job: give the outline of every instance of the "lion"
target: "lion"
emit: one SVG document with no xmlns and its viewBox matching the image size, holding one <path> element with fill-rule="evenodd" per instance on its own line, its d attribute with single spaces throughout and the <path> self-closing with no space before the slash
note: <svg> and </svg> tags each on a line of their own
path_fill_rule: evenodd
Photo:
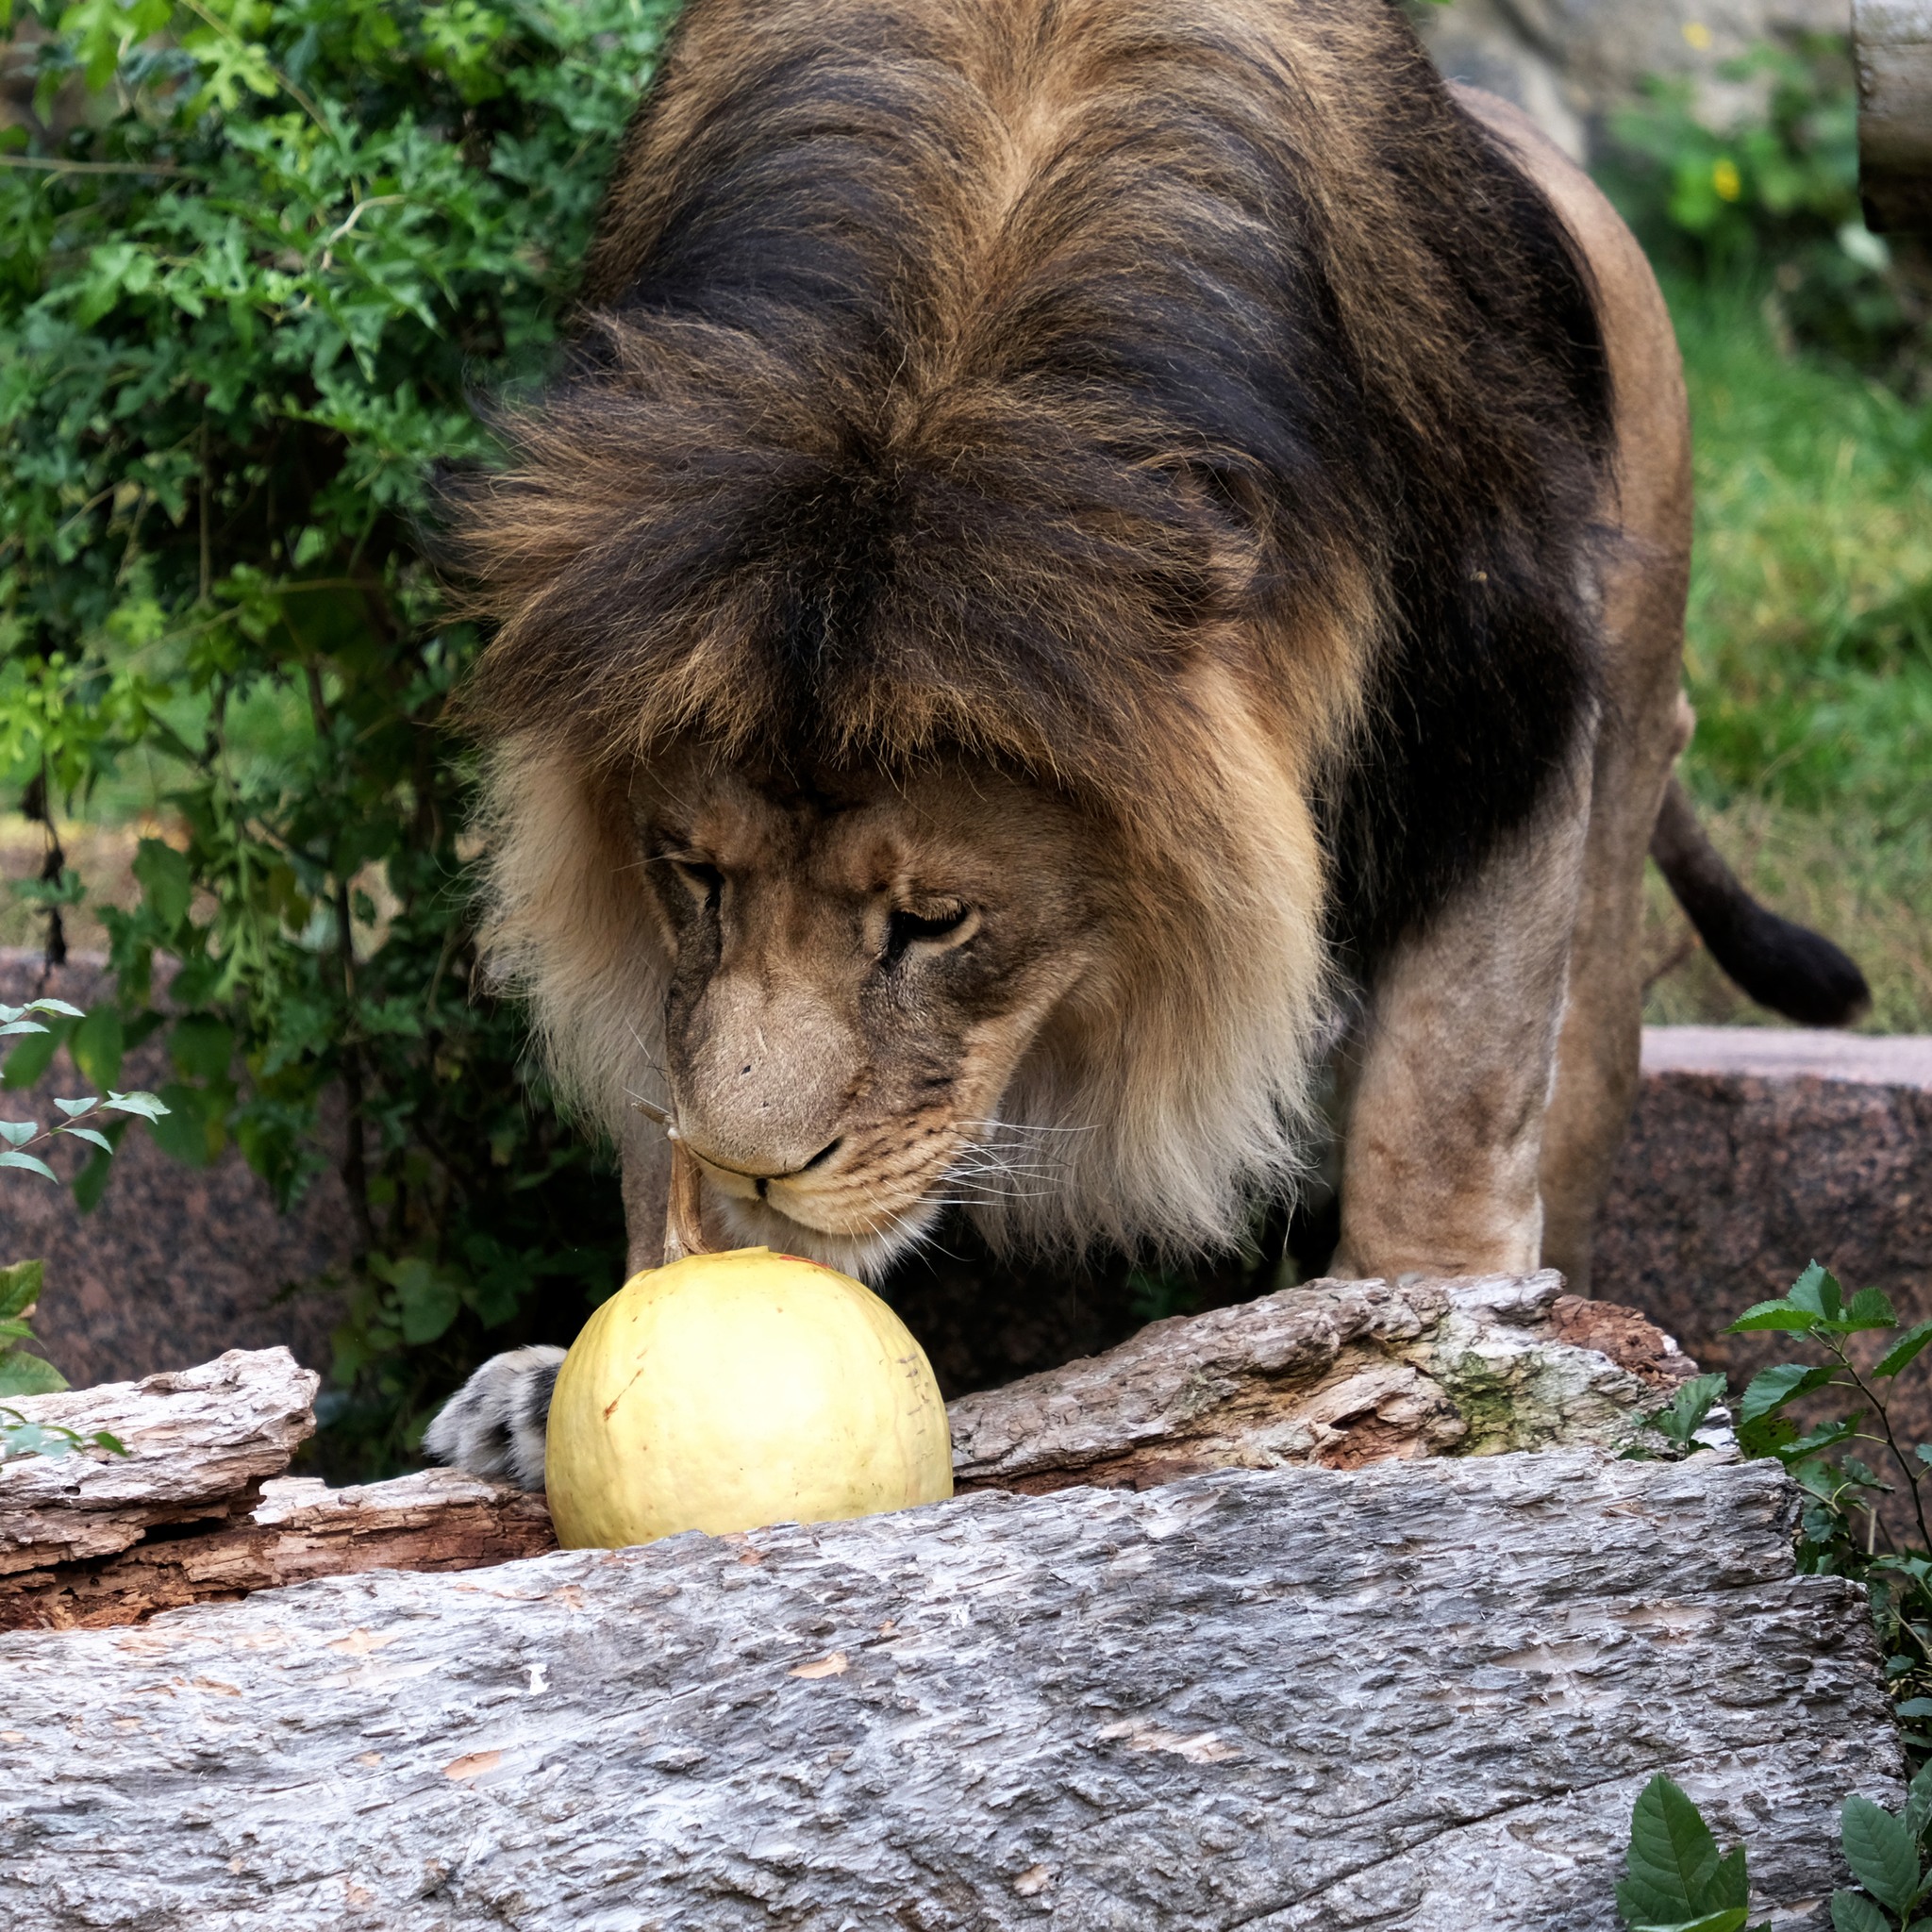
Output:
<svg viewBox="0 0 1932 1932">
<path fill-rule="evenodd" d="M 448 487 L 451 568 L 494 629 L 464 700 L 488 751 L 489 961 L 525 998 L 558 1089 L 620 1143 L 632 1269 L 661 1260 L 670 1130 L 698 1168 L 708 1231 L 877 1275 L 954 1210 L 1001 1252 L 1199 1254 L 1239 1241 L 1262 1204 L 1306 1188 L 1333 1122 L 1341 1276 L 1561 1270 L 1587 1292 L 1590 1234 L 1639 1077 L 1641 867 L 1652 850 L 1716 956 L 1760 1001 L 1818 1024 L 1852 1018 L 1866 991 L 1841 952 L 1752 903 L 1707 843 L 1671 774 L 1691 728 L 1679 676 L 1691 516 L 1686 398 L 1668 314 L 1638 244 L 1588 178 L 1512 108 L 1440 80 L 1395 7 L 1363 0 L 691 0 L 609 184 L 564 369 L 540 397 L 501 412 L 505 464 Z M 431 1427 L 432 1454 L 537 1487 L 556 1348 L 489 1362 Z"/>
</svg>

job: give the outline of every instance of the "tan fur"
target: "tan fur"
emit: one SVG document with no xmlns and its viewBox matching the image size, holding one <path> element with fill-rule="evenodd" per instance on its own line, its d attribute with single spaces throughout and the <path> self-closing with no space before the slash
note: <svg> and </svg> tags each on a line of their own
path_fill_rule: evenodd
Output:
<svg viewBox="0 0 1932 1932">
<path fill-rule="evenodd" d="M 1641 1006 L 1641 887 L 1645 853 L 1670 768 L 1690 737 L 1678 675 L 1690 538 L 1690 434 L 1681 370 L 1667 311 L 1642 252 L 1593 184 L 1517 109 L 1470 89 L 1457 92 L 1510 148 L 1573 229 L 1593 271 L 1618 403 L 1615 491 L 1603 514 L 1616 535 L 1601 576 L 1607 673 L 1589 774 L 1554 799 L 1538 836 L 1498 855 L 1478 887 L 1388 966 L 1355 1056 L 1343 1171 L 1341 1273 L 1391 1275 L 1412 1268 L 1468 1273 L 1554 1265 L 1588 1292 L 1591 1225 L 1637 1091 Z"/>
</svg>

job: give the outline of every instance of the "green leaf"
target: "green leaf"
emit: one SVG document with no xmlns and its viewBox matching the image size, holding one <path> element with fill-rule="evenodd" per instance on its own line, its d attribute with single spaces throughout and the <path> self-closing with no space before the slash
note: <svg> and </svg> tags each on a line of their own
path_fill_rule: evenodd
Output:
<svg viewBox="0 0 1932 1932">
<path fill-rule="evenodd" d="M 225 1142 L 225 1103 L 208 1090 L 172 1083 L 162 1090 L 166 1104 L 159 1107 L 158 1114 L 143 1114 L 150 1119 L 153 1139 L 170 1157 L 191 1167 L 207 1167 L 217 1158 Z M 132 1096 L 121 1096 L 108 1103 L 131 1113 L 143 1111 L 125 1105 Z"/>
<path fill-rule="evenodd" d="M 1746 1908 L 1729 1908 L 1680 1924 L 1670 1926 L 1633 1926 L 1630 1932 L 1742 1932 L 1749 1915 Z"/>
<path fill-rule="evenodd" d="M 1928 1824 L 1932 1823 L 1932 1762 L 1921 1768 L 1910 1782 L 1904 1817 L 1907 1826 L 1916 1842 L 1924 1838 Z"/>
<path fill-rule="evenodd" d="M 1832 1894 L 1831 1916 L 1834 1932 L 1895 1932 L 1893 1922 L 1873 1900 L 1862 1893 L 1840 1890 Z"/>
<path fill-rule="evenodd" d="M 380 1274 L 395 1290 L 404 1341 L 414 1345 L 436 1340 L 452 1325 L 460 1308 L 460 1283 L 422 1257 L 410 1257 L 391 1262 L 373 1257 L 371 1270 Z"/>
<path fill-rule="evenodd" d="M 58 1392 L 68 1388 L 67 1381 L 53 1365 L 42 1357 L 19 1347 L 0 1350 L 0 1398 Z"/>
<path fill-rule="evenodd" d="M 11 1168 L 31 1171 L 50 1180 L 58 1181 L 56 1172 L 39 1158 L 13 1149 L 0 1150 L 0 1168 Z"/>
<path fill-rule="evenodd" d="M 1691 1445 L 1697 1429 L 1703 1425 L 1712 1407 L 1726 1394 L 1726 1375 L 1720 1373 L 1698 1375 L 1681 1385 L 1670 1406 L 1647 1418 L 1650 1425 L 1682 1449 Z"/>
<path fill-rule="evenodd" d="M 1922 1874 L 1913 1839 L 1904 1822 L 1865 1798 L 1855 1795 L 1847 1799 L 1840 1817 L 1844 1854 L 1855 1876 L 1876 1899 L 1901 1915 L 1913 1904 L 1921 1885 Z"/>
<path fill-rule="evenodd" d="M 1871 1374 L 1879 1378 L 1894 1376 L 1912 1362 L 1932 1340 L 1932 1320 L 1913 1325 L 1874 1366 Z"/>
<path fill-rule="evenodd" d="M 171 1059 L 181 1074 L 190 1078 L 213 1079 L 224 1076 L 228 1071 L 235 1048 L 234 1030 L 219 1020 L 208 1015 L 193 1015 L 177 1022 L 169 1038 L 168 1048 Z"/>
<path fill-rule="evenodd" d="M 85 1017 L 83 1009 L 57 997 L 43 996 L 36 999 L 20 1010 L 25 1012 L 40 1012 L 78 1020 Z"/>
<path fill-rule="evenodd" d="M 1787 1363 L 1766 1368 L 1754 1376 L 1740 1403 L 1739 1419 L 1741 1425 L 1751 1424 L 1772 1414 L 1797 1396 L 1827 1384 L 1836 1371 L 1832 1366 L 1812 1366 Z"/>
<path fill-rule="evenodd" d="M 140 1091 L 127 1093 L 110 1092 L 103 1107 L 107 1108 L 154 1121 L 167 1115 L 172 1109 L 153 1093 Z"/>
<path fill-rule="evenodd" d="M 92 1008 L 73 1033 L 67 1045 L 75 1064 L 90 1081 L 103 1088 L 110 1088 L 119 1076 L 125 1047 L 123 1022 L 118 1008 L 108 1004 Z"/>
<path fill-rule="evenodd" d="M 187 917 L 192 899 L 192 874 L 187 857 L 163 841 L 152 839 L 142 840 L 131 866 L 132 874 L 142 886 L 146 903 L 164 930 L 173 934 Z"/>
<path fill-rule="evenodd" d="M 89 1142 L 111 1156 L 115 1151 L 113 1143 L 101 1132 L 93 1128 L 68 1124 L 57 1130 L 61 1136 L 84 1141 Z"/>
<path fill-rule="evenodd" d="M 1725 1329 L 1724 1333 L 1745 1333 L 1776 1330 L 1794 1332 L 1807 1332 L 1819 1326 L 1821 1318 L 1813 1311 L 1795 1307 L 1786 1299 L 1757 1304 Z"/>
<path fill-rule="evenodd" d="M 16 1262 L 0 1268 L 0 1319 L 19 1317 L 38 1303 L 42 1290 L 45 1263 L 39 1258 Z"/>
<path fill-rule="evenodd" d="M 41 1131 L 39 1123 L 31 1120 L 25 1122 L 0 1121 L 0 1140 L 9 1146 L 20 1147 L 37 1138 Z"/>
<path fill-rule="evenodd" d="M 63 1027 L 53 1028 L 22 1041 L 8 1057 L 0 1074 L 0 1084 L 15 1090 L 35 1086 L 45 1074 L 67 1032 L 72 1030 L 71 1024 Z"/>
<path fill-rule="evenodd" d="M 1828 1319 L 1837 1319 L 1842 1310 L 1842 1291 L 1837 1278 L 1813 1258 L 1788 1291 L 1787 1298 L 1793 1306 Z"/>
<path fill-rule="evenodd" d="M 1690 1924 L 1713 1913 L 1748 1907 L 1748 1890 L 1744 1849 L 1740 1845 L 1727 1857 L 1721 1857 L 1714 1839 L 1693 1801 L 1667 1776 L 1659 1774 L 1647 1784 L 1634 1806 L 1625 1877 L 1617 1888 L 1617 1902 L 1628 1924 L 1657 1926 Z"/>
<path fill-rule="evenodd" d="M 1869 1287 L 1857 1291 L 1844 1309 L 1843 1321 L 1850 1329 L 1857 1331 L 1892 1327 L 1897 1324 L 1896 1313 L 1889 1298 L 1876 1287 Z"/>
<path fill-rule="evenodd" d="M 75 1099 L 57 1099 L 53 1104 L 72 1120 L 84 1114 L 99 1104 L 97 1095 Z"/>
</svg>

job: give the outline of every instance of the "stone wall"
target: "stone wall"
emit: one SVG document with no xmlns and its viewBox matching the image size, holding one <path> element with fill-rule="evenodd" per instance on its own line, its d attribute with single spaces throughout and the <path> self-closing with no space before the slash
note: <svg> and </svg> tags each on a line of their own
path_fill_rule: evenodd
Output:
<svg viewBox="0 0 1932 1932">
<path fill-rule="evenodd" d="M 26 1174 L 8 1174 L 0 1185 L 0 1260 L 44 1257 L 47 1280 L 36 1328 L 48 1355 L 76 1387 L 186 1367 L 235 1347 L 288 1346 L 307 1365 L 327 1369 L 329 1331 L 339 1318 L 334 1296 L 311 1292 L 291 1297 L 291 1285 L 316 1279 L 347 1259 L 347 1199 L 333 1174 L 320 1178 L 294 1215 L 278 1217 L 269 1191 L 231 1147 L 205 1170 L 190 1170 L 163 1154 L 138 1124 L 128 1133 L 102 1204 L 91 1216 L 78 1213 L 71 1193 Z M 108 985 L 98 963 L 81 958 L 49 973 L 37 951 L 0 951 L 0 1001 L 13 1006 L 48 994 L 85 1008 L 104 998 Z M 55 1098 L 92 1091 L 63 1049 L 34 1090 L 0 1093 L 0 1116 L 50 1120 Z M 158 1090 L 174 1077 L 163 1045 L 155 1039 L 128 1053 L 119 1084 L 124 1091 Z M 65 1174 L 79 1161 L 57 1148 L 52 1163 Z"/>
</svg>

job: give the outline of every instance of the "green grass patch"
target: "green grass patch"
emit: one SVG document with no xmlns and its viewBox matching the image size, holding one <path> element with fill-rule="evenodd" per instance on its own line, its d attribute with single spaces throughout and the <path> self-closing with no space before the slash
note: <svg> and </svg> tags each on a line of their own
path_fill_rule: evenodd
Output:
<svg viewBox="0 0 1932 1932">
<path fill-rule="evenodd" d="M 1932 1030 L 1932 409 L 1815 356 L 1781 353 L 1775 320 L 1754 287 L 1682 283 L 1668 288 L 1687 366 L 1696 440 L 1697 531 L 1685 666 L 1700 725 L 1687 762 L 1689 779 L 1726 856 L 1766 902 L 1829 933 L 1859 958 L 1874 987 L 1874 1030 Z M 1695 954 L 1653 985 L 1652 1020 L 1767 1021 Z M 1653 944 L 1659 964 L 1680 949 L 1675 914 L 1653 880 Z"/>
</svg>

